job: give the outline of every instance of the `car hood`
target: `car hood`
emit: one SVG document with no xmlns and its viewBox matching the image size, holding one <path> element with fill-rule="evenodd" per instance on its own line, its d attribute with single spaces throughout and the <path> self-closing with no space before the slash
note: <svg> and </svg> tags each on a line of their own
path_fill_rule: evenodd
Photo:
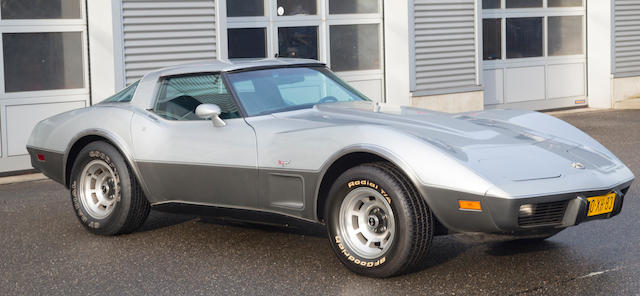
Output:
<svg viewBox="0 0 640 296">
<path fill-rule="evenodd" d="M 274 116 L 335 125 L 353 125 L 362 124 L 387 126 L 416 137 L 463 163 L 481 176 L 489 180 L 496 185 L 516 182 L 559 178 L 587 172 L 598 174 L 604 174 L 621 167 L 626 169 L 623 164 L 604 147 L 579 130 L 560 120 L 537 112 L 517 110 L 494 110 L 455 114 L 437 112 L 411 107 L 399 107 L 367 102 L 348 102 L 317 105 L 307 112 L 282 113 Z"/>
</svg>

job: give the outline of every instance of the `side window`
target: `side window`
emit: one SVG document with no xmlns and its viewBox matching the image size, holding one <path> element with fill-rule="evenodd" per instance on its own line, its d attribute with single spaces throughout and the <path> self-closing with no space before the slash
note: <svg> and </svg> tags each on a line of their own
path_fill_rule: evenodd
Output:
<svg viewBox="0 0 640 296">
<path fill-rule="evenodd" d="M 136 89 L 139 82 L 140 81 L 136 81 L 136 82 L 127 87 L 114 95 L 104 100 L 103 102 L 130 102 L 132 99 Z"/>
<path fill-rule="evenodd" d="M 202 120 L 195 113 L 196 108 L 201 104 L 217 104 L 221 109 L 222 113 L 220 118 L 227 119 L 237 118 L 241 116 L 232 96 L 222 81 L 220 74 L 199 74 L 197 75 L 167 77 L 162 80 L 160 90 L 156 102 L 155 107 L 153 111 L 160 116 L 169 120 Z"/>
</svg>

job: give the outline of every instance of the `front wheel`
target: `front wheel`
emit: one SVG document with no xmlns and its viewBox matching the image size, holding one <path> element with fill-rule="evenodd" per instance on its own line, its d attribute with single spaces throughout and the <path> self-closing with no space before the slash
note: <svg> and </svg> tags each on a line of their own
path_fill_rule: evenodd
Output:
<svg viewBox="0 0 640 296">
<path fill-rule="evenodd" d="M 74 209 L 79 220 L 88 230 L 96 234 L 107 235 L 130 233 L 142 225 L 148 216 L 150 209 L 150 205 L 135 178 L 124 159 L 117 149 L 105 142 L 98 141 L 90 143 L 80 151 L 74 162 L 71 173 L 71 198 Z"/>
<path fill-rule="evenodd" d="M 432 214 L 426 203 L 407 178 L 397 169 L 388 163 L 363 164 L 348 170 L 341 175 L 332 186 L 325 211 L 328 232 L 331 244 L 339 259 L 347 268 L 359 274 L 374 277 L 389 277 L 404 273 L 419 265 L 427 254 L 433 234 L 433 219 Z"/>
</svg>

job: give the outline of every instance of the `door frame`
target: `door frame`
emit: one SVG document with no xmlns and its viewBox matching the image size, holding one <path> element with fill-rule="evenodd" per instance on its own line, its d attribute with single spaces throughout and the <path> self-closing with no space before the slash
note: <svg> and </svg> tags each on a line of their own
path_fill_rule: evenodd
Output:
<svg viewBox="0 0 640 296">
<path fill-rule="evenodd" d="M 481 71 L 494 70 L 503 70 L 503 78 L 502 89 L 503 99 L 501 103 L 487 105 L 483 102 L 485 108 L 505 108 L 545 109 L 588 105 L 588 76 L 587 59 L 588 55 L 587 38 L 588 34 L 587 19 L 587 0 L 583 0 L 583 7 L 548 8 L 548 0 L 542 0 L 544 6 L 540 8 L 506 8 L 506 0 L 501 0 L 501 9 L 480 9 L 482 14 L 480 28 L 482 28 L 482 19 L 501 19 L 501 49 L 502 59 L 496 60 L 482 60 L 484 56 L 478 55 L 482 62 Z M 528 17 L 543 17 L 542 31 L 543 57 L 506 59 L 506 18 L 526 18 Z M 582 16 L 583 40 L 582 38 L 583 55 L 548 56 L 548 18 L 556 16 Z M 506 102 L 506 85 L 505 70 L 515 68 L 540 66 L 545 68 L 545 98 L 540 100 L 535 100 L 516 102 Z M 546 83 L 548 79 L 548 67 L 553 65 L 574 64 L 584 64 L 584 95 L 578 97 L 550 98 L 548 92 L 548 87 Z M 482 46 L 482 33 L 479 33 L 479 46 Z"/>
<path fill-rule="evenodd" d="M 86 0 L 80 0 L 80 18 L 76 19 L 2 19 L 0 14 L 0 65 L 4 66 L 4 58 L 1 34 L 8 33 L 46 33 L 69 32 L 80 33 L 82 50 L 83 88 L 12 92 L 10 93 L 5 92 L 4 77 L 4 67 L 0 67 L 0 173 L 32 169 L 30 159 L 26 149 L 21 152 L 9 151 L 9 137 L 11 133 L 8 126 L 9 122 L 8 117 L 11 108 L 27 108 L 31 106 L 44 105 L 51 107 L 62 104 L 67 106 L 58 110 L 69 110 L 69 108 L 85 107 L 91 105 L 89 66 L 89 51 Z M 28 124 L 35 124 L 46 116 L 34 114 L 38 118 L 34 121 L 26 120 Z M 25 120 L 20 123 L 25 125 Z"/>
<path fill-rule="evenodd" d="M 379 52 L 380 68 L 372 70 L 362 70 L 335 72 L 347 82 L 355 82 L 375 80 L 379 80 L 381 84 L 380 100 L 386 102 L 386 80 L 384 18 L 384 8 L 385 0 L 378 0 L 378 13 L 333 15 L 329 13 L 328 0 L 317 0 L 317 15 L 311 15 L 277 16 L 277 0 L 263 0 L 265 16 L 249 17 L 238 17 L 228 18 L 226 11 L 226 2 L 231 0 L 217 0 L 216 19 L 218 38 L 218 47 L 219 59 L 228 60 L 228 48 L 227 29 L 240 28 L 266 28 L 267 42 L 267 58 L 273 57 L 278 51 L 278 27 L 305 26 L 318 26 L 318 59 L 330 67 L 331 63 L 330 50 L 330 25 L 336 25 L 379 24 Z"/>
</svg>

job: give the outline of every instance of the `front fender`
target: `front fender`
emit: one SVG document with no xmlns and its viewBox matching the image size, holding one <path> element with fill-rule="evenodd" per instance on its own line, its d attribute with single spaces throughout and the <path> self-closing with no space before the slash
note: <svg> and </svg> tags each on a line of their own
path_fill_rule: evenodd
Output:
<svg viewBox="0 0 640 296">
<path fill-rule="evenodd" d="M 320 179 L 316 188 L 316 198 L 318 197 L 321 182 L 330 166 L 338 159 L 350 153 L 363 152 L 376 155 L 393 163 L 404 172 L 421 194 L 436 216 L 449 212 L 452 205 L 457 205 L 457 198 L 441 192 L 455 192 L 462 193 L 466 196 L 473 196 L 479 198 L 483 198 L 487 190 L 494 185 L 481 177 L 468 168 L 458 160 L 427 141 L 407 133 L 401 132 L 391 128 L 379 126 L 362 126 L 357 129 L 368 132 L 363 134 L 375 135 L 375 137 L 352 137 L 350 141 L 359 142 L 346 145 L 330 156 L 322 166 Z M 445 220 L 441 222 L 446 225 L 452 225 Z"/>
</svg>

